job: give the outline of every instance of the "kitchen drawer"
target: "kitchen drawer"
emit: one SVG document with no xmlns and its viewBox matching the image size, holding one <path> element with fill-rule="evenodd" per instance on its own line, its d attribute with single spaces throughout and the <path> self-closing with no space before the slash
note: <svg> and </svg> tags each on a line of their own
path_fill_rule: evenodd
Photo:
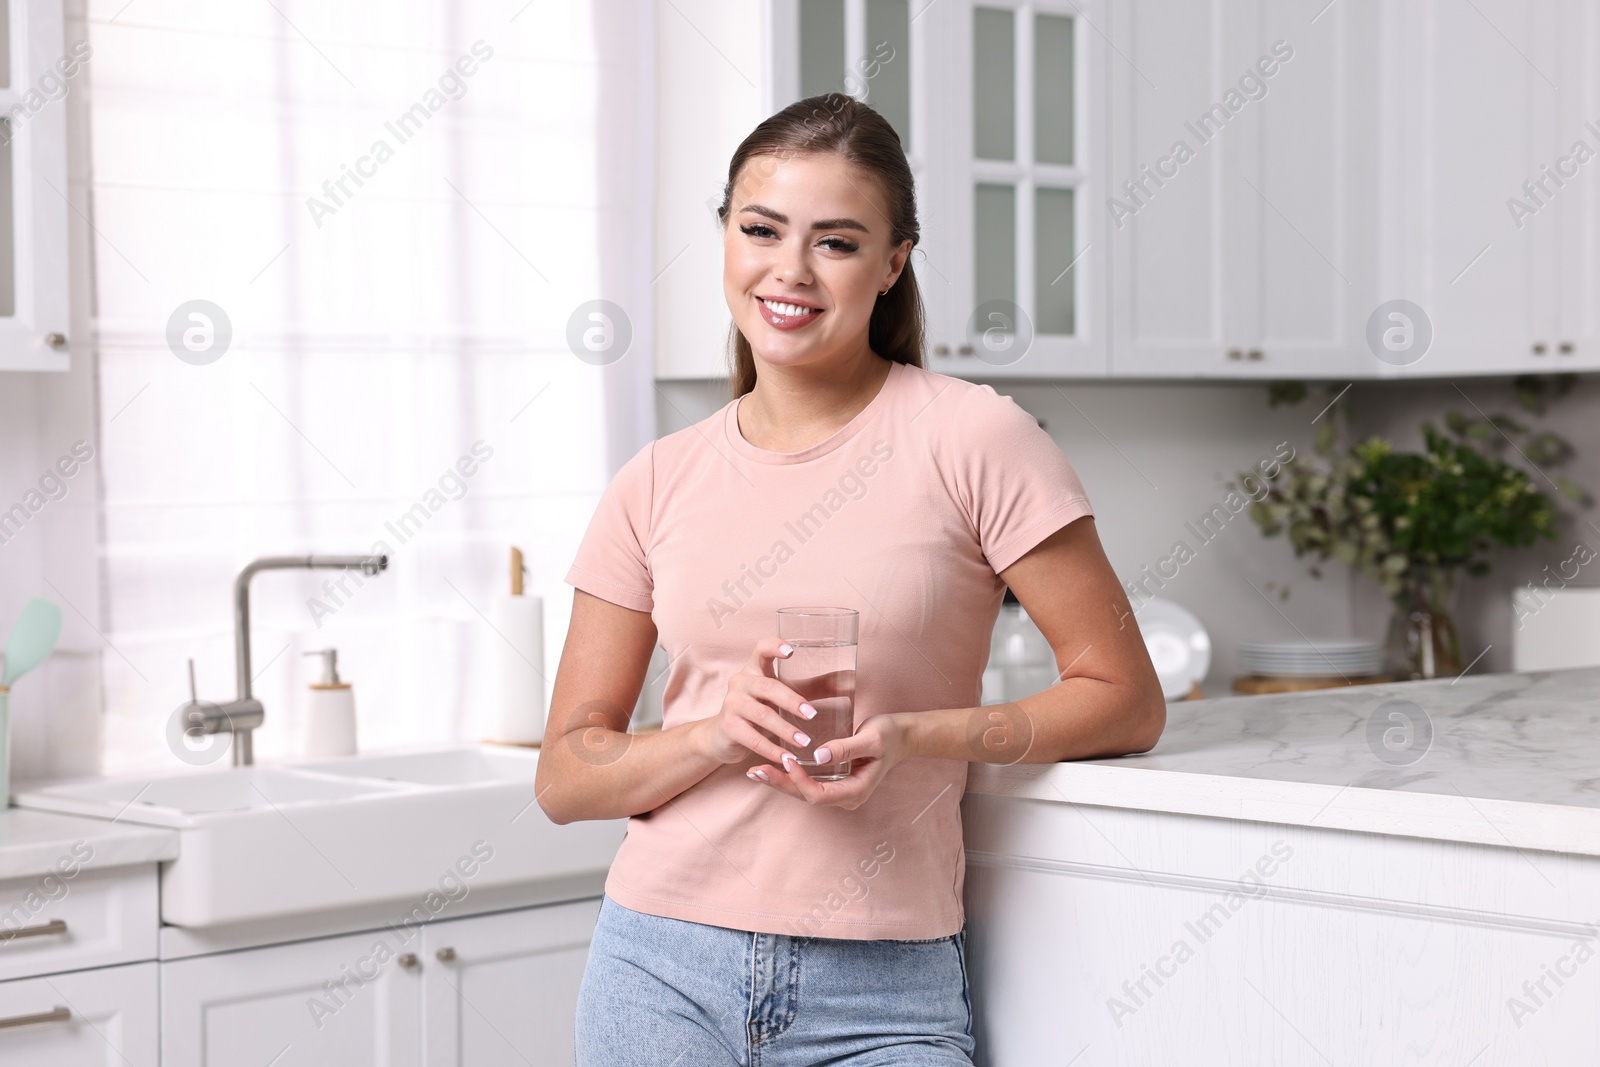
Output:
<svg viewBox="0 0 1600 1067">
<path fill-rule="evenodd" d="M 0 1064 L 43 1067 L 158 1067 L 158 966 L 154 961 L 136 964 L 0 982 Z"/>
<path fill-rule="evenodd" d="M 156 959 L 159 928 L 158 865 L 143 865 L 102 870 L 79 869 L 70 878 L 57 873 L 0 882 L 0 981 Z"/>
</svg>

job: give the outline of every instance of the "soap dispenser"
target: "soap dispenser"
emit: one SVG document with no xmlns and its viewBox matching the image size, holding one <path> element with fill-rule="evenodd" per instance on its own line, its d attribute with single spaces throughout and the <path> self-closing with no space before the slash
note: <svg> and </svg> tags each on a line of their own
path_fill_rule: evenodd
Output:
<svg viewBox="0 0 1600 1067">
<path fill-rule="evenodd" d="M 336 649 L 329 649 L 304 652 L 304 656 L 324 656 L 322 679 L 310 685 L 302 725 L 302 754 L 306 759 L 354 755 L 357 751 L 355 706 L 352 686 L 338 678 Z"/>
</svg>

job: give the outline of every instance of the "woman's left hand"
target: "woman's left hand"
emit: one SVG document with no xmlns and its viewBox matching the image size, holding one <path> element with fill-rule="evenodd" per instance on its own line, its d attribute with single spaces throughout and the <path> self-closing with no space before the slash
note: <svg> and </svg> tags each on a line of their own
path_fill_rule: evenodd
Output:
<svg viewBox="0 0 1600 1067">
<path fill-rule="evenodd" d="M 752 778 L 813 805 L 835 805 L 851 811 L 864 803 L 894 766 L 909 755 L 904 719 L 894 714 L 879 714 L 866 719 L 853 735 L 832 740 L 818 747 L 818 757 L 829 763 L 845 759 L 852 760 L 851 775 L 836 781 L 815 781 L 792 756 L 786 755 L 781 769 L 763 763 L 752 767 L 747 772 Z"/>
</svg>

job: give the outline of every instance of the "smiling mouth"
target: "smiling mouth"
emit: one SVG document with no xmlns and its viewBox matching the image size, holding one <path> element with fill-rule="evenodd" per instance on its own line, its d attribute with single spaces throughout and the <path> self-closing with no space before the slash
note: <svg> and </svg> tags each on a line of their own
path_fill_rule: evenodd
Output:
<svg viewBox="0 0 1600 1067">
<path fill-rule="evenodd" d="M 783 317 L 796 319 L 808 316 L 820 315 L 823 309 L 801 305 L 772 301 L 758 296 L 755 298 L 775 315 Z"/>
</svg>

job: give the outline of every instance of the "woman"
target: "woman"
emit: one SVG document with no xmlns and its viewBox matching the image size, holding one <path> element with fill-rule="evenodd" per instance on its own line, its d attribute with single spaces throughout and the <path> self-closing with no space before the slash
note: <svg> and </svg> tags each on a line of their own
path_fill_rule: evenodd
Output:
<svg viewBox="0 0 1600 1067">
<path fill-rule="evenodd" d="M 974 1046 L 965 954 L 960 804 L 969 762 L 1044 762 L 1146 751 L 1165 726 L 1164 701 L 1123 592 L 1100 547 L 1085 491 L 1065 457 L 1029 415 L 990 388 L 922 370 L 922 302 L 908 257 L 918 238 L 913 180 L 894 129 L 870 107 L 836 93 L 797 102 L 759 125 L 732 157 L 722 207 L 725 295 L 733 316 L 734 400 L 709 419 L 646 446 L 621 469 L 602 498 L 567 579 L 577 589 L 535 788 L 552 820 L 632 818 L 610 872 L 577 1008 L 579 1065 L 971 1064 Z M 854 771 L 839 781 L 814 781 L 790 751 L 811 742 L 778 712 L 804 720 L 812 709 L 773 670 L 792 651 L 776 637 L 776 608 L 831 604 L 858 610 L 860 626 L 854 733 L 816 751 L 818 761 L 850 759 Z M 1008 585 L 1053 645 L 1063 679 L 1040 694 L 1002 707 L 978 707 L 990 635 Z M 660 733 L 625 732 L 656 642 L 671 656 Z"/>
</svg>

